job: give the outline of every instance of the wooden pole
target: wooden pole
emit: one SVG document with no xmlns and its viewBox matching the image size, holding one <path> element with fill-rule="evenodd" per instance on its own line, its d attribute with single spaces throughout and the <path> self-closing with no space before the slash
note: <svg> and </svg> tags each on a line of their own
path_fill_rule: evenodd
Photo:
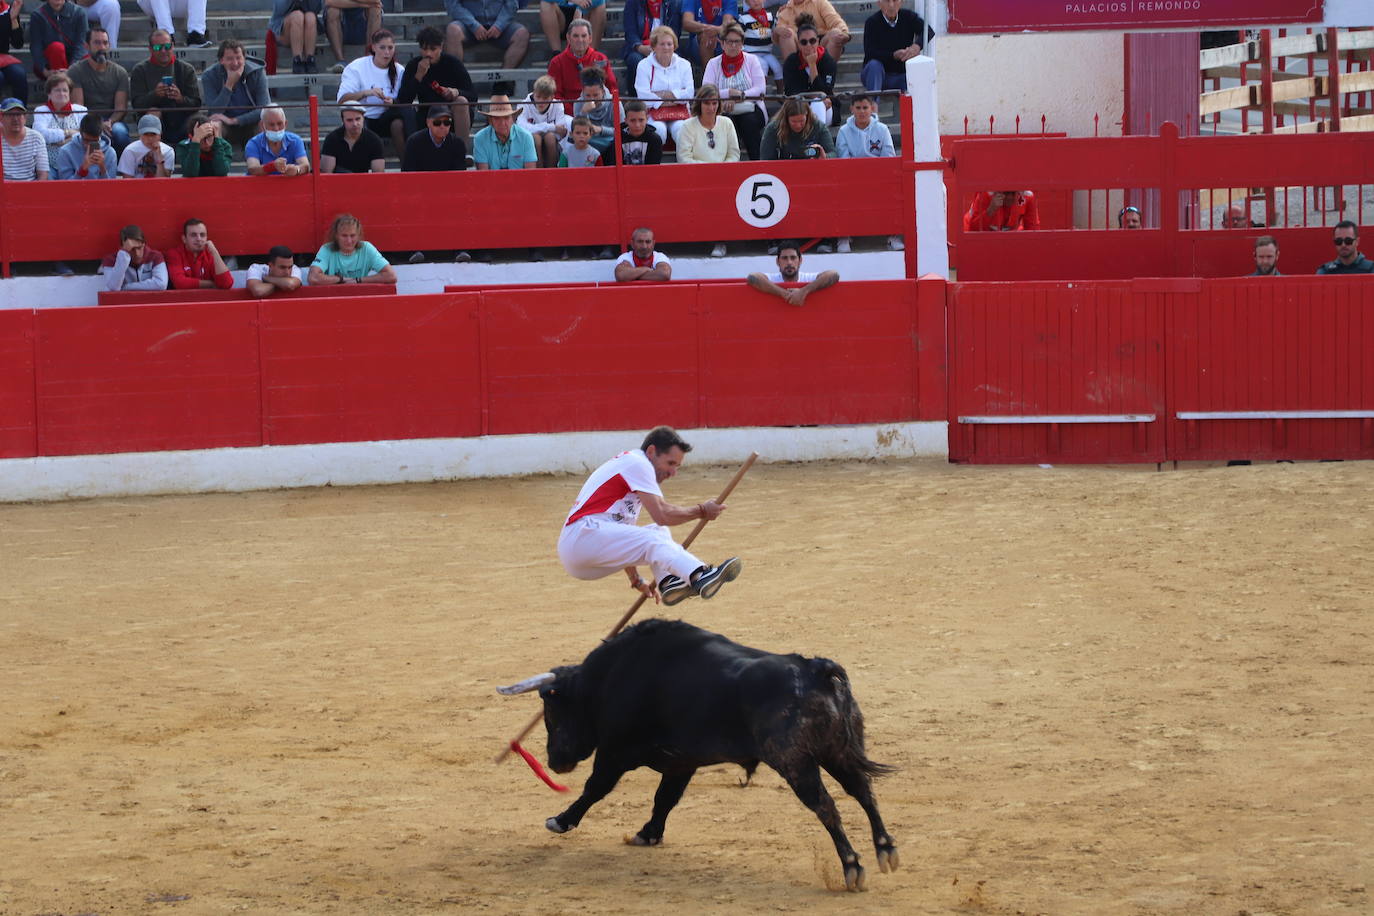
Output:
<svg viewBox="0 0 1374 916">
<path fill-rule="evenodd" d="M 514 746 L 526 737 L 539 723 L 543 719 L 542 708 L 501 751 L 496 757 L 494 762 L 499 764 L 510 754 Z M 723 504 L 758 457 L 758 453 L 752 451 L 748 458 L 722 491 L 716 502 Z M 620 632 L 647 600 L 649 596 L 641 594 L 610 630 L 606 639 L 610 639 Z M 708 523 L 708 519 L 701 518 L 682 542 L 683 549 L 689 547 Z"/>
</svg>

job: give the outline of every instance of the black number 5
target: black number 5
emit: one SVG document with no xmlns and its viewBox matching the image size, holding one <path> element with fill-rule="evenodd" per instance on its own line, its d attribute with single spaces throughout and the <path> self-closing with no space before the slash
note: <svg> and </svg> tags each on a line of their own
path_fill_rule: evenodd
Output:
<svg viewBox="0 0 1374 916">
<path fill-rule="evenodd" d="M 776 205 L 774 198 L 765 193 L 761 193 L 761 189 L 773 186 L 773 181 L 756 181 L 753 185 L 750 199 L 751 203 L 762 201 L 767 201 L 767 208 L 765 212 L 760 212 L 754 207 L 750 207 L 750 213 L 755 219 L 764 220 L 769 219 L 775 211 Z"/>
</svg>

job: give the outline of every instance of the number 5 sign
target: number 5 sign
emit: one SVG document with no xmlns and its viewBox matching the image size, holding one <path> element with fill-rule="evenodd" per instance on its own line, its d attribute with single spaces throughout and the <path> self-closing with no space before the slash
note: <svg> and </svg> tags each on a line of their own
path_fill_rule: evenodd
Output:
<svg viewBox="0 0 1374 916">
<path fill-rule="evenodd" d="M 736 205 L 739 216 L 746 224 L 758 228 L 768 228 L 778 224 L 787 216 L 790 206 L 790 195 L 784 183 L 778 177 L 765 173 L 750 175 L 740 186 L 736 195 Z"/>
</svg>

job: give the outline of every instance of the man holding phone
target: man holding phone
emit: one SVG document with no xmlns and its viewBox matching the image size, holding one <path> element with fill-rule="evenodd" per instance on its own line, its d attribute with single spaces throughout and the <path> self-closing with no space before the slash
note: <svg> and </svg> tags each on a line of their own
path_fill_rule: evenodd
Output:
<svg viewBox="0 0 1374 916">
<path fill-rule="evenodd" d="M 102 136 L 103 121 L 99 114 L 87 113 L 80 121 L 79 132 L 64 144 L 57 153 L 55 178 L 61 180 L 111 179 L 115 177 L 116 154 L 111 144 Z"/>
<path fill-rule="evenodd" d="M 1007 231 L 1038 230 L 1040 226 L 1034 192 L 1027 190 L 1004 190 L 1000 191 L 981 191 L 976 194 L 963 220 L 964 231 Z"/>
<path fill-rule="evenodd" d="M 194 67 L 176 58 L 174 41 L 169 31 L 159 28 L 152 32 L 149 39 L 149 59 L 139 62 L 130 72 L 130 93 L 133 107 L 140 116 L 151 114 L 159 118 L 166 136 L 180 138 L 186 134 L 185 125 L 189 118 L 202 104 L 199 81 Z"/>
</svg>

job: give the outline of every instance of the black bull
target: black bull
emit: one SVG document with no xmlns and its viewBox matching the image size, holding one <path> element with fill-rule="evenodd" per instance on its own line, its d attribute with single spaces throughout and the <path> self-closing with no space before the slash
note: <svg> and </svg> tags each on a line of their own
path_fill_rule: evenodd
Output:
<svg viewBox="0 0 1374 916">
<path fill-rule="evenodd" d="M 820 776 L 821 767 L 858 801 L 869 818 L 879 867 L 885 872 L 898 868 L 898 850 L 883 824 L 869 779 L 892 771 L 865 755 L 862 716 L 842 667 L 828 659 L 776 654 L 750 648 L 683 622 L 652 619 L 629 628 L 591 652 L 580 665 L 561 667 L 524 683 L 526 689 L 539 683 L 548 735 L 548 763 L 553 770 L 564 774 L 595 752 L 596 759 L 581 796 L 564 811 L 545 822 L 549 830 L 561 834 L 577 826 L 591 806 L 610 793 L 624 773 L 646 765 L 662 774 L 650 819 L 629 842 L 654 846 L 662 841 L 666 819 L 699 767 L 724 763 L 740 764 L 751 775 L 761 761 L 776 770 L 827 829 L 840 857 L 848 890 L 864 889 L 864 869 L 843 830 L 838 811 Z"/>
</svg>

